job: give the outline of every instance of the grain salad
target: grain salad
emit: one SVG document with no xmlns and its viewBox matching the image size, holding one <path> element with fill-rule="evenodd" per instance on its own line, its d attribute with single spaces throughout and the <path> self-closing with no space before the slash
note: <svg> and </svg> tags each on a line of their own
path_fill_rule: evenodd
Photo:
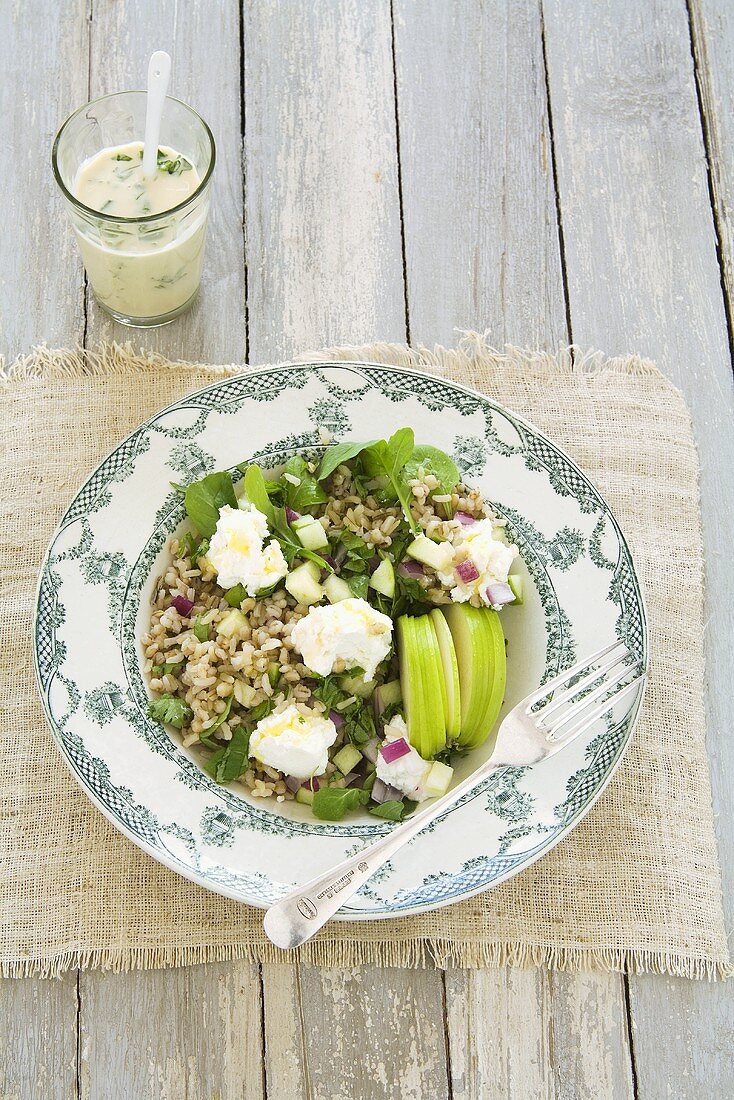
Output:
<svg viewBox="0 0 734 1100">
<path fill-rule="evenodd" d="M 168 565 L 154 586 L 150 624 L 141 641 L 151 696 L 148 715 L 176 732 L 185 747 L 195 749 L 203 768 L 219 783 L 241 782 L 253 798 L 302 802 L 320 819 L 337 820 L 361 805 L 382 818 L 401 820 L 418 801 L 444 793 L 452 779 L 451 755 L 473 747 L 491 733 L 504 692 L 504 643 L 498 612 L 507 603 L 522 603 L 521 578 L 509 571 L 518 551 L 505 537 L 502 524 L 478 489 L 465 486 L 453 461 L 435 447 L 416 445 L 411 428 L 402 428 L 387 440 L 326 445 L 322 454 L 294 455 L 277 474 L 265 475 L 257 463 L 217 472 L 181 488 L 188 518 L 185 527 L 170 540 Z M 489 662 L 479 677 L 472 674 L 476 661 Z M 478 681 L 488 681 L 484 697 L 476 697 Z M 474 726 L 479 706 L 482 730 Z"/>
</svg>

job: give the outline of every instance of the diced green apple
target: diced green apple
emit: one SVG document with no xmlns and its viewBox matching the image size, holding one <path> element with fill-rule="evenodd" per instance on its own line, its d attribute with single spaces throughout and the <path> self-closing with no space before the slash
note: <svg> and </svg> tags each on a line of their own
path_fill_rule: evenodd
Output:
<svg viewBox="0 0 734 1100">
<path fill-rule="evenodd" d="M 436 632 L 438 646 L 443 668 L 443 672 L 446 689 L 446 710 L 445 714 L 447 738 L 453 740 L 458 737 L 461 729 L 461 702 L 459 672 L 455 648 L 451 633 L 445 618 L 437 608 L 430 612 L 430 617 Z"/>
<path fill-rule="evenodd" d="M 406 554 L 415 560 L 438 571 L 444 571 L 449 568 L 453 560 L 454 553 L 452 545 L 448 542 L 435 542 L 426 536 L 421 534 L 416 537 L 409 545 L 406 550 Z"/>
<path fill-rule="evenodd" d="M 312 567 L 315 563 L 307 562 L 286 574 L 284 585 L 286 589 L 298 603 L 304 606 L 309 606 L 317 603 L 323 598 L 324 590 L 318 580 L 314 578 Z"/>
<path fill-rule="evenodd" d="M 347 775 L 363 760 L 362 753 L 351 744 L 347 744 L 334 755 L 332 759 L 333 762 L 343 775 Z"/>
<path fill-rule="evenodd" d="M 439 761 L 434 761 L 428 774 L 423 783 L 425 792 L 428 797 L 440 797 L 445 794 L 452 780 L 454 772 L 453 768 Z"/>
<path fill-rule="evenodd" d="M 492 731 L 503 701 L 506 676 L 506 651 L 500 618 L 496 611 L 488 608 L 479 609 L 463 603 L 451 605 L 441 609 L 446 618 L 454 642 L 459 672 L 461 709 L 461 730 L 457 744 L 469 748 L 474 748 L 483 743 Z"/>
<path fill-rule="evenodd" d="M 370 698 L 376 688 L 374 682 L 366 683 L 361 675 L 347 674 L 340 675 L 339 684 L 343 691 L 349 695 L 354 695 L 360 698 Z"/>
<path fill-rule="evenodd" d="M 248 621 L 246 617 L 239 608 L 231 608 L 215 626 L 216 631 L 218 634 L 228 638 L 233 636 L 248 625 Z"/>
<path fill-rule="evenodd" d="M 393 597 L 395 590 L 395 582 L 394 569 L 392 563 L 388 558 L 384 558 L 371 576 L 369 582 L 369 586 L 379 593 L 389 598 Z"/>
<path fill-rule="evenodd" d="M 308 787 L 302 786 L 296 791 L 295 801 L 302 804 L 308 805 L 312 805 L 315 792 Z"/>
<path fill-rule="evenodd" d="M 508 584 L 515 597 L 514 604 L 521 605 L 524 603 L 524 591 L 523 576 L 516 574 L 512 574 L 508 576 Z"/>
<path fill-rule="evenodd" d="M 302 545 L 309 550 L 315 551 L 328 547 L 328 539 L 322 524 L 312 516 L 303 516 L 293 522 L 292 527 Z"/>
<path fill-rule="evenodd" d="M 352 598 L 353 593 L 346 582 L 335 574 L 330 574 L 324 582 L 323 587 L 330 604 L 335 604 L 345 599 Z"/>
<path fill-rule="evenodd" d="M 381 685 L 376 689 L 375 696 L 376 709 L 380 714 L 389 707 L 400 703 L 402 699 L 401 685 L 399 680 L 394 680 Z"/>
</svg>

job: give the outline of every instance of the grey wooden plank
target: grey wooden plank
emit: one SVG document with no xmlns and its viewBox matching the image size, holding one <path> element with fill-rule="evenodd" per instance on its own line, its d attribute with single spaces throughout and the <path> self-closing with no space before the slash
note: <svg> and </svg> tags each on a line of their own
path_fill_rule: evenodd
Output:
<svg viewBox="0 0 734 1100">
<path fill-rule="evenodd" d="M 730 318 L 734 299 L 734 6 L 727 0 L 690 0 L 689 10 L 699 92 L 704 124 L 710 178 L 720 242 L 722 271 L 730 308 Z"/>
<path fill-rule="evenodd" d="M 11 358 L 28 350 L 33 343 L 76 344 L 83 331 L 83 270 L 50 169 L 51 146 L 56 131 L 69 113 L 87 98 L 87 41 L 86 0 L 50 7 L 37 1 L 24 5 L 0 4 L 0 61 L 4 78 L 0 82 L 0 146 L 8 152 L 8 170 L 4 174 L 4 216 L 0 221 L 0 354 Z M 76 973 L 54 982 L 31 978 L 0 981 L 0 1018 L 4 1023 L 0 1051 L 0 1095 L 9 1097 L 76 1097 L 76 1032 L 77 1014 Z"/>
<path fill-rule="evenodd" d="M 301 968 L 300 983 L 309 1080 L 314 1100 L 413 1100 L 448 1095 L 440 979 L 436 972 L 393 968 L 366 967 L 325 969 Z"/>
<path fill-rule="evenodd" d="M 55 981 L 35 978 L 9 979 L 0 982 L 0 1018 L 3 1022 L 3 1033 L 0 1048 L 0 1095 L 5 1100 L 28 1100 L 40 1096 L 47 1100 L 66 1100 L 77 1095 L 76 1037 L 77 997 L 76 973 L 72 972 Z"/>
<path fill-rule="evenodd" d="M 250 359 L 271 361 L 328 344 L 369 342 L 375 339 L 400 339 L 405 337 L 389 0 L 334 0 L 317 6 L 288 0 L 275 4 L 244 0 L 246 207 Z"/>
<path fill-rule="evenodd" d="M 213 6 L 194 0 L 181 0 L 175 5 L 149 5 L 140 0 L 95 0 L 91 30 L 91 95 L 144 85 L 148 51 L 156 47 L 170 50 L 173 60 L 172 94 L 191 103 L 211 125 L 217 144 L 217 166 L 201 296 L 190 313 L 171 325 L 154 331 L 128 330 L 111 321 L 90 299 L 87 340 L 131 338 L 136 346 L 162 352 L 165 356 L 211 362 L 245 360 L 246 327 L 241 146 L 241 113 L 239 7 L 235 0 Z M 179 970 L 110 975 L 93 972 L 80 975 L 83 1095 L 94 1098 L 109 1095 L 108 1088 L 123 1096 L 185 1096 L 262 1097 L 261 982 L 257 966 L 233 963 Z"/>
<path fill-rule="evenodd" d="M 201 965 L 162 971 L 139 971 L 126 974 L 88 973 L 81 988 L 80 1095 L 87 1100 L 105 1100 L 112 1096 L 148 1100 L 213 1097 L 223 1100 L 262 1100 L 264 1095 L 259 997 L 252 992 L 258 989 L 257 967 L 244 961 Z"/>
<path fill-rule="evenodd" d="M 730 550 L 734 525 L 734 487 L 728 473 L 734 460 L 734 393 L 712 213 L 709 202 L 704 149 L 695 91 L 687 13 L 682 0 L 654 0 L 639 6 L 616 0 L 602 7 L 587 2 L 577 6 L 571 20 L 564 0 L 546 0 L 544 16 L 573 339 L 615 354 L 632 349 L 654 358 L 683 391 L 691 409 L 702 461 L 702 505 L 709 593 L 706 636 L 708 743 L 712 766 L 713 794 L 728 923 L 732 921 L 734 828 L 726 807 L 734 773 L 734 759 L 728 730 L 731 707 L 732 628 Z M 730 1095 L 734 1089 L 734 1072 L 731 1054 L 732 984 L 712 986 L 648 976 L 630 979 L 632 1036 L 641 1096 Z"/>
<path fill-rule="evenodd" d="M 418 0 L 399 0 L 395 5 L 395 34 L 406 260 L 411 337 L 415 341 L 455 343 L 457 328 L 487 327 L 492 341 L 501 346 L 506 340 L 555 349 L 567 339 L 546 99 L 538 0 L 457 0 L 428 6 Z"/>
<path fill-rule="evenodd" d="M 248 300 L 250 358 L 254 362 L 284 357 L 331 343 L 405 338 L 405 329 L 389 4 L 384 0 L 365 4 L 346 0 L 315 6 L 284 0 L 276 6 L 247 1 L 244 6 Z M 448 1089 L 444 1057 L 441 976 L 434 970 L 404 972 L 364 966 L 348 972 L 265 965 L 263 971 L 268 1094 L 274 1097 L 385 1096 L 390 1089 L 404 1088 L 403 1096 L 445 1096 Z M 415 1022 L 408 1008 L 409 998 L 421 1008 L 421 1022 Z"/>
<path fill-rule="evenodd" d="M 88 292 L 89 314 L 87 340 L 131 338 L 136 347 L 160 351 L 168 357 L 211 362 L 239 362 L 245 359 L 246 325 L 241 148 L 241 124 L 239 7 L 237 0 L 226 0 L 214 5 L 195 0 L 179 0 L 174 4 L 151 4 L 143 0 L 94 0 L 91 28 L 91 60 L 90 83 L 92 97 L 127 88 L 145 87 L 149 52 L 156 48 L 168 49 L 173 59 L 171 94 L 191 104 L 210 125 L 218 148 L 201 292 L 190 312 L 171 325 L 155 330 L 129 330 L 113 321 L 96 304 Z"/>
<path fill-rule="evenodd" d="M 50 158 L 54 135 L 68 114 L 87 99 L 87 43 L 86 0 L 72 0 L 64 4 L 47 5 L 40 0 L 25 4 L 0 4 L 0 60 L 3 76 L 0 85 L 0 145 L 6 152 L 6 170 L 3 174 L 4 215 L 0 222 L 0 300 L 0 355 L 15 357 L 43 340 L 57 345 L 74 344 L 78 340 L 83 320 L 82 267 L 61 199 L 51 175 Z"/>
<path fill-rule="evenodd" d="M 395 9 L 395 36 L 409 313 L 413 341 L 454 343 L 457 328 L 488 328 L 494 341 L 555 348 L 568 341 L 545 84 L 540 8 L 537 2 L 455 2 L 427 7 L 416 0 L 400 0 Z M 616 975 L 553 975 L 503 969 L 473 972 L 453 971 L 446 975 L 447 1018 L 454 1097 L 522 1095 L 624 1097 L 633 1094 L 622 980 Z"/>
</svg>

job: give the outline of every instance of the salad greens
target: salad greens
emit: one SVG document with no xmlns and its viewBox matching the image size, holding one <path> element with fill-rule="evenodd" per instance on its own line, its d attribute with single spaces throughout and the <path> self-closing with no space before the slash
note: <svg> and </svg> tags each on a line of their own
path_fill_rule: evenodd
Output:
<svg viewBox="0 0 734 1100">
<path fill-rule="evenodd" d="M 244 725 L 238 725 L 232 732 L 232 738 L 225 746 L 218 748 L 203 765 L 206 771 L 215 778 L 218 783 L 224 783 L 229 782 L 237 778 L 246 770 L 248 758 L 250 732 Z"/>
<path fill-rule="evenodd" d="M 312 805 L 313 815 L 322 820 L 331 821 L 341 821 L 347 812 L 369 802 L 369 792 L 359 788 L 348 788 L 324 787 L 314 793 Z"/>
<path fill-rule="evenodd" d="M 184 500 L 186 511 L 194 526 L 200 535 L 209 538 L 215 533 L 220 511 L 225 506 L 238 507 L 231 476 L 228 471 L 210 473 L 202 479 L 192 483 L 186 488 Z"/>
<path fill-rule="evenodd" d="M 184 701 L 178 697 L 167 693 L 149 701 L 148 708 L 148 715 L 153 719 L 173 726 L 180 729 L 192 718 L 192 711 Z"/>
</svg>

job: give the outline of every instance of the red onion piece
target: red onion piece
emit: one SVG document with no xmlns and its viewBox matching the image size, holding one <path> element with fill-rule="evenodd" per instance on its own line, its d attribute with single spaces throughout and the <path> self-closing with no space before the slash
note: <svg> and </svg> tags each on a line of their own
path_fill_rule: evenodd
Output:
<svg viewBox="0 0 734 1100">
<path fill-rule="evenodd" d="M 343 716 L 338 712 L 332 709 L 329 713 L 329 717 L 333 723 L 337 730 L 343 728 L 345 720 Z"/>
<path fill-rule="evenodd" d="M 399 564 L 397 571 L 401 576 L 414 577 L 426 575 L 425 574 L 424 566 L 419 562 L 410 560 L 404 560 Z"/>
<path fill-rule="evenodd" d="M 335 549 L 333 560 L 337 569 L 344 561 L 347 555 L 347 549 L 341 542 Z"/>
<path fill-rule="evenodd" d="M 301 514 L 286 506 L 285 511 L 286 515 L 286 519 L 289 524 L 292 524 L 295 520 L 299 519 Z"/>
<path fill-rule="evenodd" d="M 363 755 L 369 762 L 374 764 L 376 761 L 379 748 L 379 743 L 377 738 L 371 738 L 361 749 Z"/>
<path fill-rule="evenodd" d="M 326 561 L 331 567 L 335 572 L 337 568 L 337 563 L 334 557 L 327 554 L 322 555 L 324 561 Z"/>
<path fill-rule="evenodd" d="M 370 559 L 369 568 L 371 574 L 379 567 L 381 560 L 376 554 Z"/>
<path fill-rule="evenodd" d="M 403 793 L 398 789 L 390 785 L 384 783 L 381 779 L 377 778 L 372 788 L 371 794 L 372 800 L 379 804 L 389 801 L 400 801 L 403 797 Z"/>
<path fill-rule="evenodd" d="M 477 521 L 475 516 L 463 511 L 457 511 L 453 517 L 462 525 L 469 525 L 473 524 Z"/>
<path fill-rule="evenodd" d="M 315 777 L 311 777 L 311 778 L 301 782 L 301 786 L 313 792 L 319 791 L 319 780 Z"/>
<path fill-rule="evenodd" d="M 348 787 L 356 781 L 361 779 L 360 775 L 355 771 L 353 771 L 344 776 L 344 783 L 345 787 Z"/>
<path fill-rule="evenodd" d="M 475 563 L 469 559 L 459 564 L 456 568 L 456 572 L 461 581 L 466 584 L 476 581 L 480 575 Z"/>
<path fill-rule="evenodd" d="M 487 586 L 486 591 L 487 598 L 493 607 L 500 607 L 515 600 L 515 596 L 508 583 L 496 583 L 491 585 Z"/>
<path fill-rule="evenodd" d="M 172 605 L 182 617 L 188 617 L 194 606 L 194 603 L 181 595 L 176 595 L 172 600 Z"/>
<path fill-rule="evenodd" d="M 379 750 L 381 755 L 386 763 L 391 763 L 410 753 L 411 749 L 409 744 L 402 738 L 384 743 Z"/>
<path fill-rule="evenodd" d="M 286 786 L 294 795 L 300 789 L 303 784 L 303 779 L 292 776 L 285 776 L 285 782 Z"/>
</svg>

